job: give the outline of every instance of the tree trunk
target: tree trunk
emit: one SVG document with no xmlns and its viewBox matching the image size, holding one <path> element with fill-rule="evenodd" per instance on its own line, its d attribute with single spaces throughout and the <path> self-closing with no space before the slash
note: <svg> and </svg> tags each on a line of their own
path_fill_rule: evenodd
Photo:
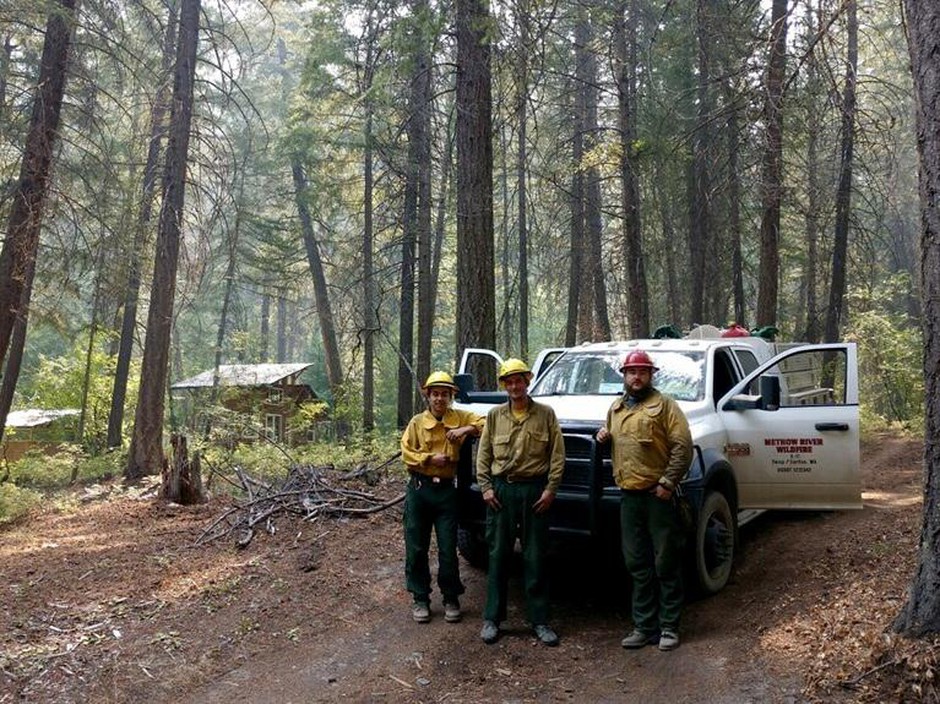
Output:
<svg viewBox="0 0 940 704">
<path fill-rule="evenodd" d="M 163 204 L 160 212 L 156 245 L 156 254 L 137 408 L 125 476 L 130 481 L 162 471 L 164 462 L 162 435 L 168 373 L 169 354 L 186 181 L 187 162 L 193 106 L 194 79 L 199 29 L 200 0 L 182 0 L 168 144 L 163 185 Z"/>
<path fill-rule="evenodd" d="M 803 293 L 802 300 L 805 304 L 805 325 L 802 339 L 808 342 L 818 342 L 820 334 L 818 317 L 817 290 L 819 215 L 822 206 L 819 181 L 818 135 L 821 129 L 821 102 L 818 97 L 823 89 L 820 79 L 818 62 L 814 50 L 807 59 L 806 79 L 807 89 L 810 105 L 807 116 L 807 211 L 805 220 L 806 226 L 806 264 L 802 283 Z M 809 7 L 808 30 L 810 35 L 816 35 L 818 24 L 817 19 Z"/>
<path fill-rule="evenodd" d="M 362 415 L 363 431 L 368 434 L 375 428 L 375 391 L 374 387 L 375 335 L 378 325 L 376 312 L 378 305 L 374 275 L 374 256 L 373 189 L 374 185 L 373 164 L 373 106 L 371 97 L 367 97 L 364 104 L 365 116 L 363 165 L 364 175 L 363 197 L 364 221 L 362 246 L 363 250 L 363 397 Z M 367 51 L 364 84 L 363 88 L 366 95 L 370 95 L 372 80 L 372 46 L 370 42 Z"/>
<path fill-rule="evenodd" d="M 343 380 L 342 364 L 337 342 L 336 330 L 318 241 L 314 232 L 313 223 L 307 201 L 307 181 L 298 157 L 292 158 L 291 167 L 297 207 L 309 266 L 314 286 L 315 301 L 320 329 L 326 360 L 328 378 L 335 405 L 341 396 Z"/>
<path fill-rule="evenodd" d="M 602 203 L 600 170 L 593 158 L 585 179 L 585 225 L 586 241 L 584 262 L 585 284 L 591 287 L 591 306 L 586 313 L 587 338 L 593 341 L 610 340 L 611 336 L 603 262 L 602 243 Z M 586 65 L 584 132 L 588 152 L 596 150 L 601 143 L 598 125 L 598 80 L 597 57 L 594 50 L 595 36 L 591 16 L 587 15 L 585 25 L 587 30 Z"/>
<path fill-rule="evenodd" d="M 431 221 L 432 208 L 431 189 L 431 136 L 432 64 L 428 55 L 430 42 L 427 29 L 430 10 L 427 0 L 415 0 L 414 5 L 416 24 L 413 85 L 414 126 L 417 190 L 416 234 L 417 252 L 417 343 L 416 369 L 418 381 L 422 383 L 430 373 L 434 315 L 431 280 L 432 268 L 432 244 Z M 414 388 L 416 403 L 420 395 L 419 389 Z"/>
<path fill-rule="evenodd" d="M 509 210 L 510 212 L 509 175 L 510 135 L 511 127 L 508 120 L 503 120 L 497 129 L 500 142 L 499 157 L 499 182 L 501 218 L 500 222 L 498 266 L 500 270 L 501 302 L 501 311 L 497 318 L 497 339 L 502 350 L 511 350 L 512 338 L 512 302 L 515 283 L 514 278 L 510 273 L 510 253 L 511 243 Z"/>
<path fill-rule="evenodd" d="M 135 227 L 132 249 L 128 258 L 128 275 L 125 287 L 121 329 L 108 423 L 107 444 L 109 448 L 121 447 L 123 436 L 124 407 L 136 328 L 138 303 L 141 280 L 141 260 L 151 221 L 159 170 L 159 163 L 162 141 L 166 131 L 165 119 L 169 109 L 170 81 L 175 50 L 178 2 L 170 2 L 163 51 L 163 80 L 155 93 L 150 116 L 150 134 L 147 157 L 144 169 L 139 210 Z"/>
<path fill-rule="evenodd" d="M 741 199 L 740 176 L 738 170 L 740 150 L 740 138 L 737 101 L 730 83 L 727 87 L 728 104 L 729 108 L 727 125 L 728 133 L 729 210 L 729 225 L 732 255 L 732 269 L 731 273 L 733 296 L 733 307 L 735 323 L 747 328 L 747 312 L 744 288 L 744 260 L 742 252 L 742 239 L 740 213 Z"/>
<path fill-rule="evenodd" d="M 707 323 L 706 298 L 706 282 L 712 235 L 709 196 L 710 188 L 709 169 L 713 167 L 709 162 L 709 152 L 711 148 L 710 103 L 709 84 L 710 80 L 710 43 L 707 0 L 696 0 L 696 32 L 698 67 L 697 74 L 697 121 L 693 138 L 693 145 L 689 234 L 690 272 L 690 323 Z"/>
<path fill-rule="evenodd" d="M 492 185 L 493 152 L 492 147 L 490 47 L 490 17 L 486 0 L 456 0 L 457 63 L 456 75 L 457 210 L 457 353 L 458 359 L 466 347 L 491 347 L 495 346 L 494 248 Z M 482 368 L 474 368 L 474 372 L 482 387 L 490 388 L 495 384 L 495 377 Z"/>
<path fill-rule="evenodd" d="M 404 194 L 404 205 L 401 256 L 399 318 L 397 423 L 400 430 L 405 427 L 414 413 L 414 402 L 416 383 L 413 367 L 414 363 L 414 313 L 415 291 L 415 237 L 416 233 L 418 188 L 414 138 L 409 136 L 408 161 Z M 413 129 L 413 113 L 409 118 L 408 130 L 409 134 Z"/>
<path fill-rule="evenodd" d="M 29 299 L 38 248 L 44 207 L 47 199 L 63 99 L 75 12 L 75 0 L 58 0 L 51 8 L 46 28 L 38 81 L 19 177 L 12 199 L 7 232 L 0 254 L 0 361 L 5 360 L 18 316 L 28 319 L 28 310 L 21 307 L 21 303 Z"/>
<path fill-rule="evenodd" d="M 26 337 L 27 325 L 27 317 L 18 315 L 14 325 L 11 342 L 3 371 L 2 381 L 0 381 L 0 441 L 3 438 L 6 420 L 12 405 L 15 390 L 21 368 Z M 32 291 L 32 286 L 23 291 L 23 298 L 21 302 L 21 309 L 28 310 Z M 28 272 L 28 278 L 32 280 L 33 272 Z M 35 268 L 35 257 L 30 265 Z"/>
<path fill-rule="evenodd" d="M 920 536 L 918 565 L 911 584 L 907 602 L 892 627 L 905 635 L 922 636 L 940 632 L 940 5 L 933 0 L 904 0 L 915 93 L 915 108 L 918 152 L 920 157 L 921 251 L 921 268 L 923 307 L 924 362 L 926 409 L 924 435 L 924 485 L 923 522 Z"/>
<path fill-rule="evenodd" d="M 259 363 L 265 363 L 269 362 L 270 331 L 270 318 L 271 298 L 269 290 L 266 286 L 262 293 L 261 309 L 260 314 L 260 350 Z"/>
<path fill-rule="evenodd" d="M 236 262 L 241 221 L 241 213 L 240 202 L 242 198 L 241 186 L 235 206 L 236 210 L 235 217 L 234 232 L 228 243 L 228 258 L 224 280 L 223 296 L 214 349 L 213 370 L 213 380 L 210 401 L 210 406 L 214 406 L 218 403 L 220 390 L 219 383 L 220 379 L 219 372 L 223 357 L 223 348 L 226 335 L 228 315 L 230 309 L 236 274 Z M 211 413 L 206 415 L 206 422 L 203 430 L 204 438 L 208 440 L 211 430 Z"/>
<path fill-rule="evenodd" d="M 529 82 L 528 76 L 529 28 L 530 21 L 528 0 L 520 0 L 517 6 L 516 21 L 519 28 L 519 43 L 516 67 L 516 104 L 515 108 L 517 128 L 516 173 L 517 201 L 518 291 L 519 350 L 520 357 L 524 360 L 528 358 L 529 312 L 528 257 L 527 200 L 527 114 Z"/>
<path fill-rule="evenodd" d="M 584 340 L 584 311 L 586 307 L 583 299 L 593 293 L 593 288 L 584 286 L 584 253 L 585 243 L 584 220 L 584 174 L 582 168 L 584 153 L 584 114 L 586 109 L 584 83 L 586 79 L 586 32 L 584 18 L 579 16 L 575 31 L 574 51 L 575 67 L 575 79 L 573 93 L 574 101 L 572 116 L 572 151 L 571 182 L 569 198 L 570 212 L 568 299 L 565 341 L 565 346 L 572 346 Z"/>
<path fill-rule="evenodd" d="M 758 326 L 772 325 L 776 323 L 778 293 L 780 212 L 782 193 L 782 154 L 783 98 L 787 26 L 787 0 L 773 0 L 768 67 L 765 82 L 765 100 L 763 108 L 763 120 L 765 127 L 765 140 L 762 159 L 759 285 L 756 321 Z"/>
<path fill-rule="evenodd" d="M 846 274 L 849 224 L 851 212 L 851 197 L 854 154 L 854 142 L 858 53 L 858 25 L 856 0 L 846 0 L 847 20 L 847 53 L 845 83 L 842 110 L 840 175 L 836 199 L 835 235 L 833 244 L 830 295 L 823 342 L 836 342 L 839 338 L 840 325 L 843 317 L 843 305 L 846 286 Z"/>
<path fill-rule="evenodd" d="M 11 60 L 13 46 L 12 39 L 12 34 L 8 33 L 4 37 L 2 49 L 0 49 L 0 137 L 4 136 L 4 123 L 6 119 L 6 108 L 8 77 Z"/>
<path fill-rule="evenodd" d="M 77 441 L 87 447 L 86 439 L 86 433 L 88 409 L 88 401 L 92 379 L 92 365 L 99 318 L 99 311 L 101 307 L 104 246 L 103 241 L 99 246 L 95 267 L 96 271 L 94 289 L 91 308 L 91 315 L 86 350 L 85 363 L 80 404 L 80 413 L 77 431 Z M 77 479 L 77 463 L 73 468 L 71 483 Z M 96 455 L 99 448 L 93 446 L 93 451 Z"/>
<path fill-rule="evenodd" d="M 646 337 L 650 331 L 649 302 L 642 239 L 639 185 L 634 163 L 634 144 L 636 140 L 636 90 L 638 9 L 636 0 L 631 0 L 620 5 L 614 27 L 614 37 L 617 65 L 618 116 L 620 135 L 620 161 L 623 246 L 627 280 L 627 314 L 630 338 Z"/>
<path fill-rule="evenodd" d="M 171 438 L 172 454 L 172 462 L 166 462 L 163 469 L 162 498 L 183 505 L 192 505 L 206 502 L 207 500 L 201 477 L 200 464 L 200 456 L 197 451 L 190 460 L 189 456 L 186 436 L 174 434 Z"/>
<path fill-rule="evenodd" d="M 574 346 L 578 341 L 579 312 L 581 307 L 581 282 L 583 239 L 583 177 L 578 167 L 582 158 L 582 141 L 580 135 L 580 127 L 576 127 L 573 139 L 572 163 L 574 164 L 569 198 L 570 206 L 569 271 L 566 327 L 565 332 L 565 346 Z"/>
<path fill-rule="evenodd" d="M 449 198 L 454 141 L 453 126 L 453 104 L 448 112 L 448 118 L 445 128 L 445 150 L 442 167 L 440 193 L 438 200 L 432 256 L 431 291 L 432 307 L 436 309 L 441 258 L 446 221 L 446 215 Z"/>
</svg>

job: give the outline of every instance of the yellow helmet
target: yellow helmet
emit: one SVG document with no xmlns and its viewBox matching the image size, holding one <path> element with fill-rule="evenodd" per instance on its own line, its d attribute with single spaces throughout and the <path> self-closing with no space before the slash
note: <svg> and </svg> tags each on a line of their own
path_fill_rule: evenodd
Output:
<svg viewBox="0 0 940 704">
<path fill-rule="evenodd" d="M 525 374 L 528 381 L 532 379 L 532 373 L 527 364 L 519 358 L 509 358 L 500 365 L 498 377 L 501 385 L 506 377 L 517 374 Z"/>
<path fill-rule="evenodd" d="M 455 392 L 459 389 L 455 384 L 452 377 L 449 373 L 442 371 L 434 371 L 428 376 L 426 381 L 422 388 L 425 391 L 432 387 L 442 387 L 447 388 Z"/>
</svg>

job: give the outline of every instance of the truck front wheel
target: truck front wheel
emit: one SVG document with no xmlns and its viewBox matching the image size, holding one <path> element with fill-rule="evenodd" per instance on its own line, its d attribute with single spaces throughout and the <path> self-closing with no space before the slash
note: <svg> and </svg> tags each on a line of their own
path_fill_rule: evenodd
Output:
<svg viewBox="0 0 940 704">
<path fill-rule="evenodd" d="M 700 591 L 704 594 L 715 594 L 727 584 L 731 572 L 736 546 L 736 524 L 735 517 L 725 496 L 717 491 L 709 491 L 705 496 L 698 517 L 695 534 L 695 555 L 696 577 Z"/>
<path fill-rule="evenodd" d="M 457 545 L 458 551 L 467 561 L 472 566 L 481 569 L 486 569 L 488 560 L 488 546 L 481 530 L 477 530 L 464 528 L 458 528 L 457 535 Z"/>
</svg>

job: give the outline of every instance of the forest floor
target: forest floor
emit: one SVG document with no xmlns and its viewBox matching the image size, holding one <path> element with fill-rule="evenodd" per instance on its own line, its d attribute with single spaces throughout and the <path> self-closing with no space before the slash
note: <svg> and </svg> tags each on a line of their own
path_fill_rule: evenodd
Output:
<svg viewBox="0 0 940 704">
<path fill-rule="evenodd" d="M 864 509 L 860 511 L 767 514 L 741 530 L 741 553 L 730 585 L 717 596 L 689 603 L 684 614 L 682 647 L 668 654 L 651 647 L 628 653 L 618 643 L 629 628 L 626 590 L 617 573 L 573 553 L 558 556 L 552 569 L 554 622 L 562 643 L 555 649 L 540 647 L 522 621 L 519 587 L 515 584 L 506 631 L 496 645 L 487 646 L 478 638 L 485 587 L 483 574 L 463 563 L 465 619 L 459 624 L 444 623 L 438 601 L 431 624 L 414 624 L 403 587 L 401 505 L 361 519 L 279 522 L 276 535 L 261 534 L 243 550 L 226 540 L 195 548 L 194 541 L 229 504 L 220 498 L 194 509 L 167 504 L 117 483 L 78 490 L 69 508 L 50 508 L 0 532 L 0 704 L 7 702 L 518 702 L 692 702 L 939 701 L 936 680 L 940 642 L 908 641 L 885 633 L 903 602 L 914 567 L 922 507 L 921 444 L 885 436 L 863 445 Z M 402 481 L 388 476 L 373 490 L 391 497 L 401 491 Z"/>
</svg>

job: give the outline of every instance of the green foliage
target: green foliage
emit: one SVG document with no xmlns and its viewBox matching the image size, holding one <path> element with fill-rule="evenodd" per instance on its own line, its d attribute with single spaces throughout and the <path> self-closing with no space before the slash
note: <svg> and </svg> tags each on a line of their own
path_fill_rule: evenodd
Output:
<svg viewBox="0 0 940 704">
<path fill-rule="evenodd" d="M 61 446 L 55 454 L 46 454 L 39 450 L 30 450 L 19 460 L 10 464 L 9 473 L 10 478 L 16 485 L 40 489 L 52 489 L 66 487 L 72 480 L 73 474 L 77 474 L 81 462 L 85 457 L 80 447 L 74 444 L 66 444 Z"/>
<path fill-rule="evenodd" d="M 924 399 L 924 386 L 922 362 L 922 333 L 908 316 L 898 312 L 902 307 L 898 304 L 910 290 L 910 278 L 908 274 L 896 274 L 871 291 L 853 291 L 849 297 L 854 313 L 849 327 L 845 332 L 845 340 L 858 342 L 859 352 L 859 381 L 863 423 L 868 429 L 885 428 L 900 428 L 906 430 L 915 430 L 921 427 Z"/>
<path fill-rule="evenodd" d="M 22 404 L 28 407 L 50 409 L 81 408 L 83 387 L 85 382 L 87 358 L 86 341 L 78 340 L 67 354 L 55 357 L 40 356 L 38 364 L 22 390 Z M 88 376 L 89 384 L 86 407 L 84 438 L 79 439 L 85 448 L 94 454 L 106 447 L 108 421 L 116 362 L 116 358 L 97 349 L 92 352 Z M 132 423 L 139 385 L 139 361 L 131 365 L 124 413 L 125 429 Z"/>
<path fill-rule="evenodd" d="M 230 477 L 238 467 L 253 478 L 265 481 L 275 482 L 285 479 L 291 465 L 331 466 L 339 472 L 351 471 L 364 463 L 376 465 L 398 452 L 399 437 L 397 433 L 378 434 L 366 439 L 358 438 L 346 444 L 335 442 L 320 442 L 304 444 L 293 447 L 285 447 L 264 440 L 228 446 L 217 444 L 205 445 L 202 449 L 205 468 L 226 477 Z M 213 485 L 217 491 L 224 488 L 229 482 L 218 482 L 214 480 Z M 401 463 L 393 463 L 388 471 L 395 471 Z"/>
<path fill-rule="evenodd" d="M 78 444 L 62 444 L 54 454 L 46 454 L 39 450 L 30 450 L 19 460 L 9 464 L 9 479 L 18 486 L 44 490 L 61 489 L 75 482 L 86 483 L 109 479 L 121 475 L 126 457 L 119 453 L 115 452 L 97 456 L 88 456 Z"/>
<path fill-rule="evenodd" d="M 27 515 L 29 511 L 40 504 L 42 497 L 39 493 L 30 489 L 21 488 L 11 482 L 2 482 L 0 486 L 0 525 L 11 523 Z"/>
<path fill-rule="evenodd" d="M 329 405 L 323 401 L 307 401 L 298 406 L 296 414 L 292 416 L 288 425 L 288 433 L 305 433 L 308 428 L 312 427 L 316 423 L 324 420 L 328 417 L 329 411 Z"/>
</svg>

